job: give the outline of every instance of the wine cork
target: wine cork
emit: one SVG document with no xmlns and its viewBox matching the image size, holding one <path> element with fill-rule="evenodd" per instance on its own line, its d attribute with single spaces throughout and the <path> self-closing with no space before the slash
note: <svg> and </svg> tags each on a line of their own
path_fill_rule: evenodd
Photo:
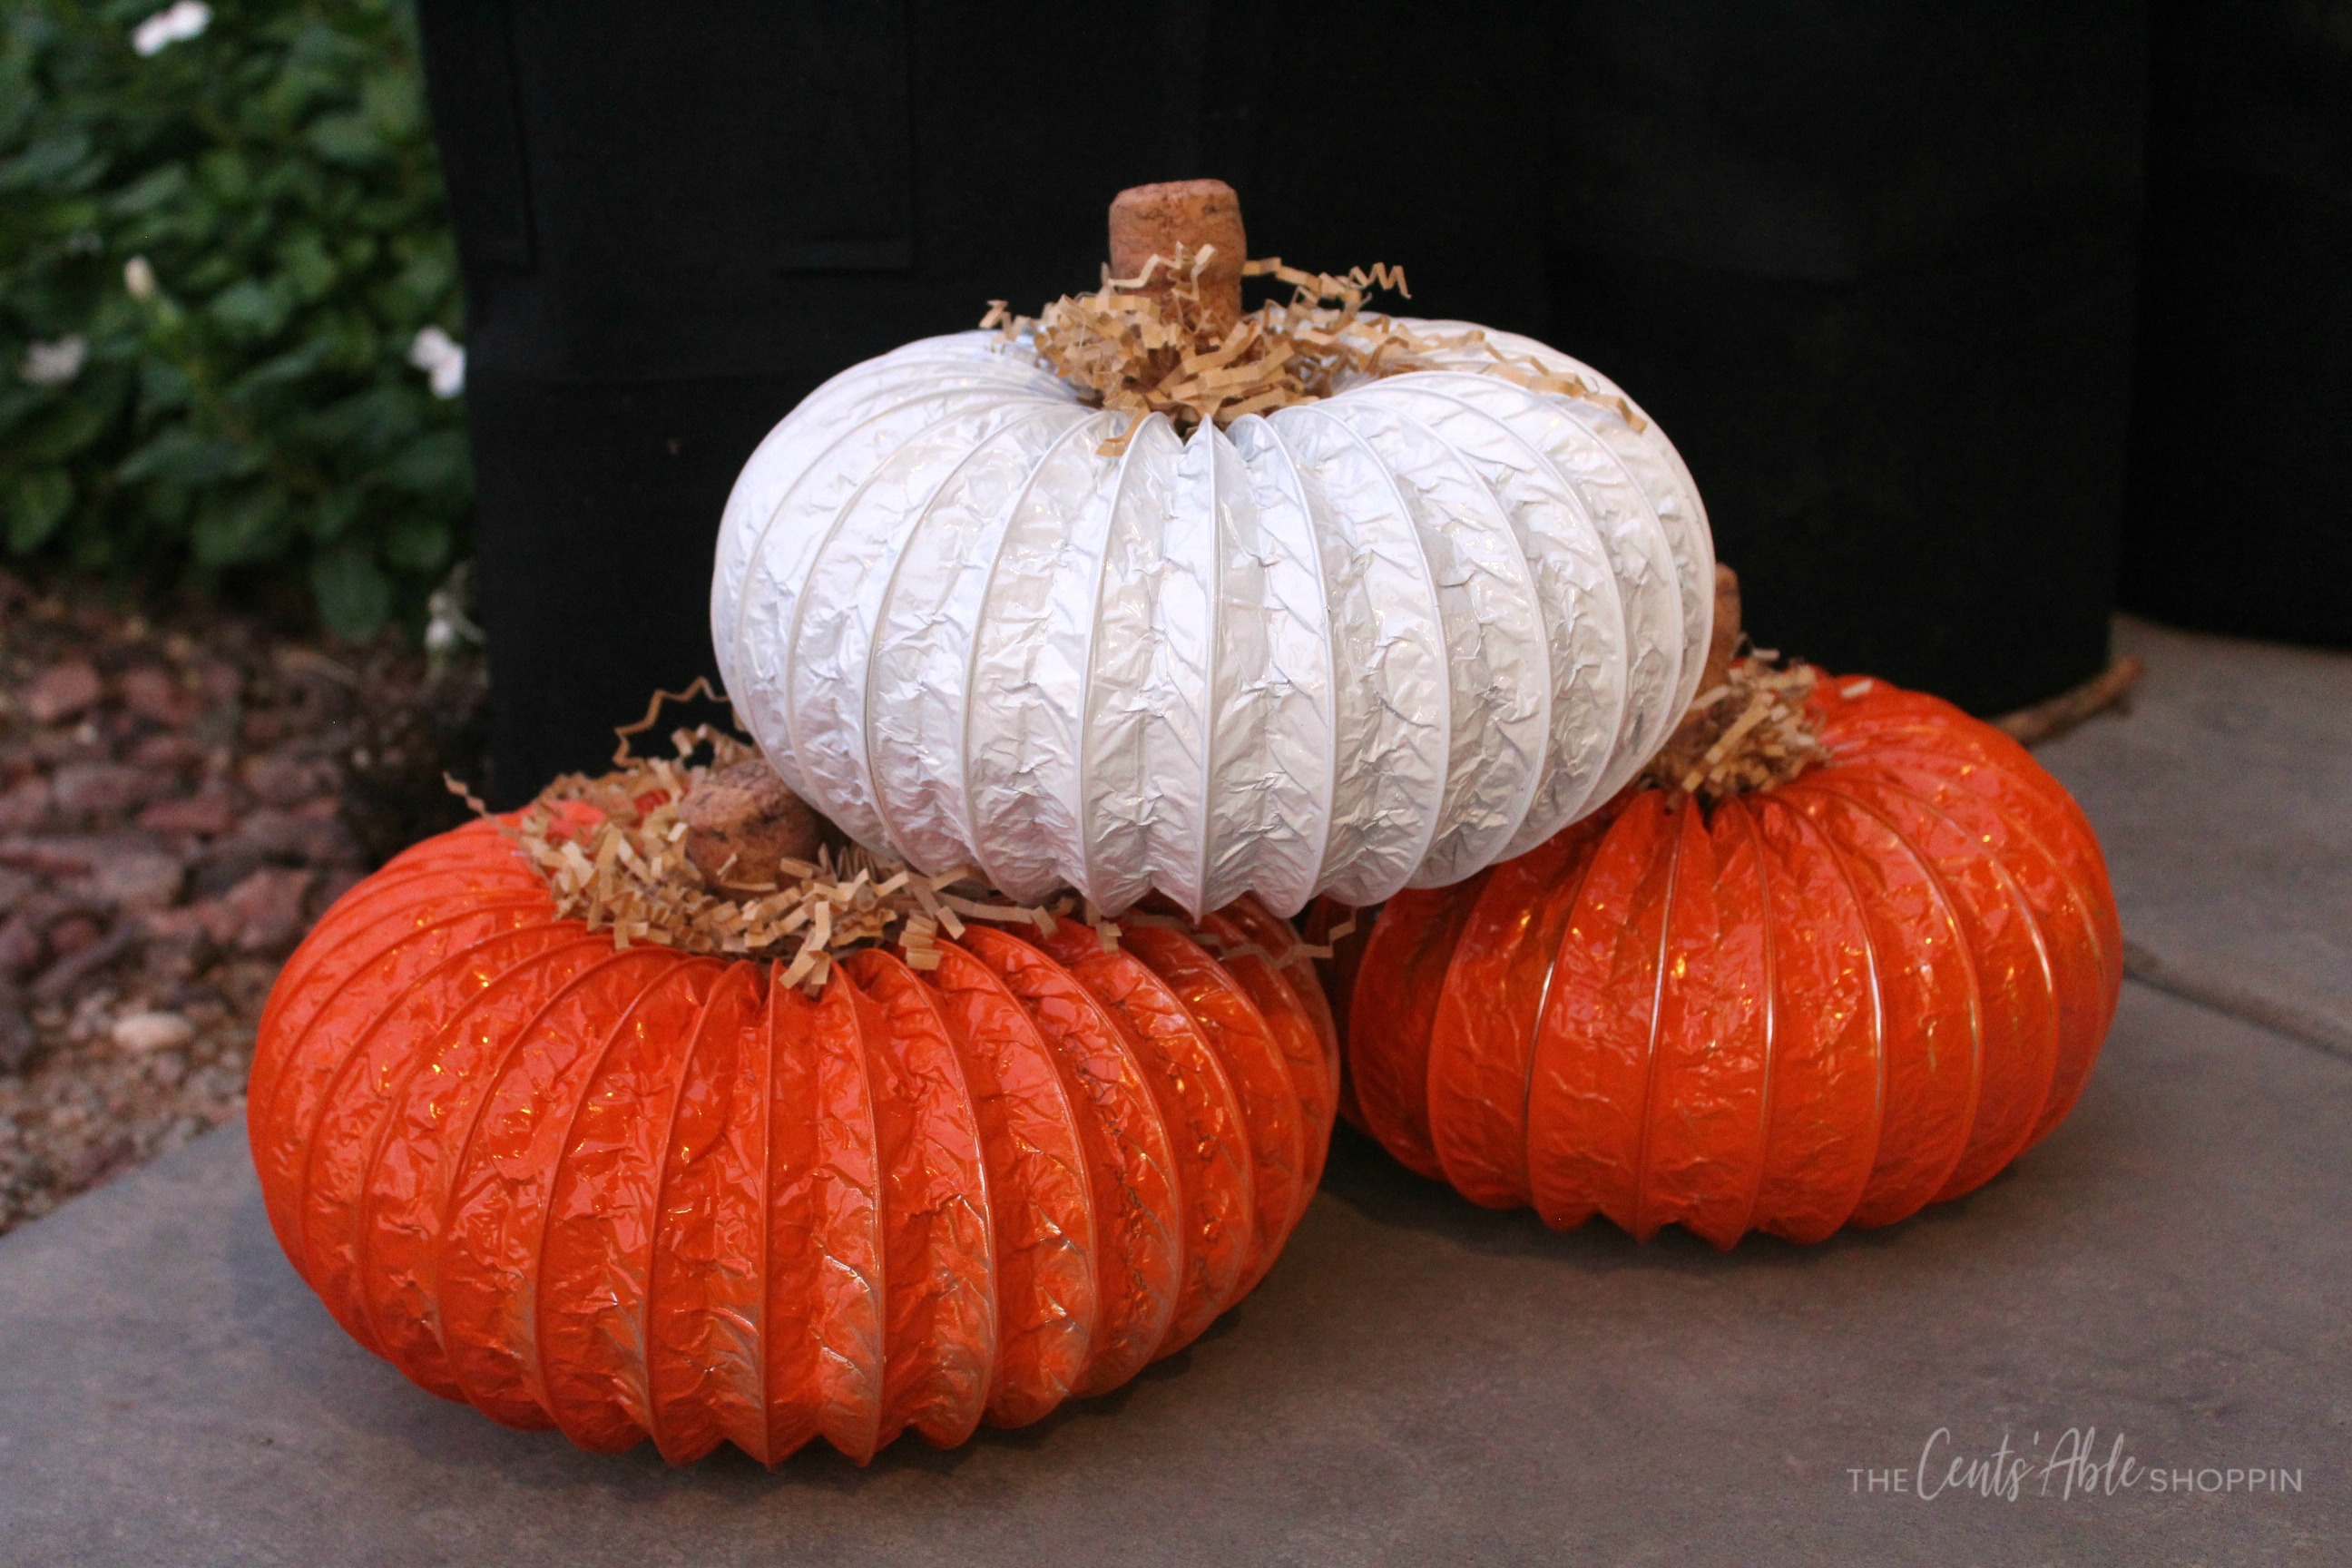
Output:
<svg viewBox="0 0 2352 1568">
<path fill-rule="evenodd" d="M 1710 645 L 1698 689 L 1702 693 L 1724 683 L 1742 634 L 1741 619 L 1742 610 L 1738 580 L 1733 569 L 1718 562 L 1715 568 L 1714 612 Z"/>
<path fill-rule="evenodd" d="M 685 795 L 677 815 L 688 826 L 684 846 L 686 854 L 713 889 L 772 887 L 779 882 L 779 864 L 784 858 L 812 862 L 829 836 L 825 820 L 791 791 L 764 758 L 755 757 L 716 770 Z"/>
<path fill-rule="evenodd" d="M 1241 317 L 1241 268 L 1246 257 L 1246 242 L 1236 193 L 1222 180 L 1203 179 L 1139 185 L 1121 192 L 1108 208 L 1109 264 L 1115 279 L 1138 277 L 1154 254 L 1174 262 L 1180 245 L 1189 256 L 1213 247 L 1215 253 L 1199 276 L 1203 321 L 1212 334 L 1221 336 Z M 1145 292 L 1164 292 L 1171 277 L 1163 266 Z"/>
</svg>

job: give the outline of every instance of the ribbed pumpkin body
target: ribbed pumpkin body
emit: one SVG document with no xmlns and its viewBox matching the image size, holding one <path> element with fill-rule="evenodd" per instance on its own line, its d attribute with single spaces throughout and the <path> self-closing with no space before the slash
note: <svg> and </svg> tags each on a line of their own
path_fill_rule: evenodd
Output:
<svg viewBox="0 0 2352 1568">
<path fill-rule="evenodd" d="M 1495 331 L 1444 368 L 1364 381 L 1327 398 L 1179 434 L 1164 415 L 1144 416 L 1118 457 L 1101 451 L 1130 417 L 1090 407 L 1021 346 L 982 332 L 920 341 L 843 373 L 810 395 L 751 457 L 728 503 L 716 551 L 712 642 L 726 689 L 783 780 L 856 841 L 929 872 L 971 864 L 1017 900 L 1071 886 L 1114 910 L 1155 889 L 1190 910 L 1214 909 L 1248 891 L 1287 916 L 1319 890 L 1356 904 L 1452 881 L 1534 846 L 1604 802 L 1649 760 L 1695 692 L 1710 636 L 1712 545 L 1696 486 L 1666 437 L 1596 371 L 1535 342 Z M 1489 371 L 1499 354 L 1592 387 L 1592 398 L 1535 391 Z M 1467 322 L 1410 323 L 1470 334 Z"/>
<path fill-rule="evenodd" d="M 1981 1184 L 2056 1125 L 2079 1096 L 2112 1016 L 2123 970 L 2116 913 L 2095 837 L 2071 797 L 2011 739 L 1938 700 L 1869 679 L 1824 679 L 1811 700 L 1834 759 L 1784 784 L 1702 808 L 1648 790 L 1460 888 L 1401 895 L 1383 908 L 1358 968 L 1348 1024 L 1350 1083 L 1365 1126 L 1402 1162 L 1492 1207 L 1530 1205 L 1556 1228 L 1603 1215 L 1640 1238 L 1675 1222 L 1725 1247 L 1750 1228 L 1811 1242 L 1847 1224 L 1884 1226 Z"/>
<path fill-rule="evenodd" d="M 417 846 L 344 897 L 288 963 L 263 1018 L 249 1093 L 249 1132 L 270 1219 L 289 1257 L 349 1331 L 422 1385 L 517 1426 L 557 1426 L 583 1447 L 619 1450 L 646 1436 L 679 1462 L 729 1440 L 770 1464 L 819 1436 L 861 1462 L 909 1426 L 940 1446 L 963 1441 L 980 1422 L 1032 1422 L 1068 1397 L 1106 1392 L 1195 1337 L 1268 1269 L 1319 1179 L 1337 1086 L 1336 1042 L 1318 988 L 1291 968 L 1289 930 L 1246 901 L 1188 929 L 1134 925 L 1116 952 L 1070 921 L 1050 937 L 975 926 L 920 975 L 881 948 L 852 954 L 816 998 L 773 984 L 769 965 L 633 946 L 556 916 L 546 884 L 490 826 L 478 824 Z"/>
</svg>

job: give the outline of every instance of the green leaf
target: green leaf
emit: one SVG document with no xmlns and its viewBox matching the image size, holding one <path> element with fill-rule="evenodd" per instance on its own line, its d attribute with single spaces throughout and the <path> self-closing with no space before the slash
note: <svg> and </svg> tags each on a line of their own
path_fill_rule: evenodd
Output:
<svg viewBox="0 0 2352 1568">
<path fill-rule="evenodd" d="M 159 359 L 147 359 L 141 363 L 140 416 L 143 420 L 152 420 L 186 407 L 193 399 L 194 385 L 184 372 L 170 362 Z"/>
<path fill-rule="evenodd" d="M 333 541 L 344 533 L 359 515 L 363 497 L 356 487 L 334 489 L 310 510 L 307 522 L 312 536 L 322 543 Z"/>
<path fill-rule="evenodd" d="M 252 165 L 244 153 L 232 148 L 215 147 L 204 154 L 198 161 L 198 174 L 205 191 L 215 199 L 226 204 L 241 204 L 250 195 L 254 181 Z"/>
<path fill-rule="evenodd" d="M 299 300 L 310 303 L 323 297 L 334 283 L 340 271 L 318 232 L 301 229 L 280 242 L 275 256 L 283 275 Z"/>
<path fill-rule="evenodd" d="M 338 89 L 354 69 L 369 62 L 369 53 L 358 40 L 324 21 L 312 21 L 294 34 L 287 53 L 288 69 L 311 73 Z M 342 19 L 347 26 L 354 20 L 348 16 Z"/>
<path fill-rule="evenodd" d="M 52 395 L 46 389 L 39 389 L 0 379 L 0 436 L 5 436 L 50 405 Z"/>
<path fill-rule="evenodd" d="M 392 584 L 363 547 L 347 543 L 317 557 L 310 569 L 311 587 L 323 621 L 335 636 L 357 642 L 373 635 L 389 615 L 392 598 Z"/>
<path fill-rule="evenodd" d="M 21 61 L 11 61 L 16 68 L 0 71 L 0 142 L 15 143 L 40 105 L 40 98 Z"/>
<path fill-rule="evenodd" d="M 147 521 L 175 539 L 184 537 L 187 531 L 187 522 L 194 507 L 194 494 L 188 488 L 165 481 L 146 486 L 144 492 L 144 510 Z"/>
<path fill-rule="evenodd" d="M 438 247 L 412 256 L 392 284 L 394 309 L 412 312 L 422 321 L 433 319 L 440 314 L 440 306 L 453 295 L 457 278 L 454 253 L 447 248 Z"/>
<path fill-rule="evenodd" d="M 184 200 L 192 188 L 186 166 L 174 163 L 154 168 L 108 197 L 107 207 L 117 216 L 131 217 L 144 216 Z"/>
<path fill-rule="evenodd" d="M 89 376 L 58 404 L 47 420 L 34 426 L 19 444 L 19 452 L 27 460 L 43 463 L 61 462 L 84 451 L 104 436 L 121 407 L 122 384 L 117 378 Z"/>
<path fill-rule="evenodd" d="M 42 209 L 41 226 L 46 234 L 70 241 L 76 235 L 92 231 L 103 216 L 102 205 L 94 198 L 85 197 L 52 197 Z"/>
<path fill-rule="evenodd" d="M 436 400 L 405 355 L 419 327 L 463 320 L 460 288 L 416 57 L 412 0 L 213 0 L 221 15 L 201 42 L 136 59 L 128 34 L 166 0 L 11 0 L 0 8 L 0 558 L 26 543 L 72 570 L 141 571 L 163 584 L 193 567 L 202 587 L 225 565 L 307 585 L 343 631 L 362 630 L 469 550 L 470 478 L 457 408 Z M 9 372 L 26 340 L 85 336 L 88 365 L 70 385 L 31 387 Z M 126 292 L 123 266 L 134 256 L 152 264 L 162 291 L 143 301 Z"/>
<path fill-rule="evenodd" d="M 353 455 L 372 462 L 383 458 L 420 431 L 426 394 L 416 384 L 415 373 L 410 369 L 404 381 L 375 388 L 322 409 L 310 422 L 310 437 L 324 445 L 348 447 Z"/>
<path fill-rule="evenodd" d="M 202 255 L 172 280 L 172 285 L 190 294 L 208 294 L 226 288 L 242 278 L 245 268 L 226 241 L 219 241 L 220 248 L 212 249 Z"/>
<path fill-rule="evenodd" d="M 312 375 L 327 357 L 332 344 L 315 339 L 265 361 L 240 377 L 228 391 L 231 400 L 242 406 L 252 407 L 257 399 L 273 389 L 299 383 Z"/>
<path fill-rule="evenodd" d="M 16 554 L 28 553 L 47 542 L 68 515 L 74 497 L 74 486 L 70 476 L 59 468 L 38 468 L 17 475 L 6 490 L 7 534 L 10 550 Z"/>
<path fill-rule="evenodd" d="M 354 112 L 323 116 L 313 123 L 305 139 L 314 153 L 330 163 L 349 165 L 364 165 L 383 157 L 387 151 L 376 127 L 366 114 Z"/>
<path fill-rule="evenodd" d="M 410 519 L 394 525 L 386 535 L 385 556 L 393 565 L 406 572 L 420 574 L 435 572 L 443 566 L 448 558 L 451 543 L 449 531 L 440 523 L 427 520 Z"/>
<path fill-rule="evenodd" d="M 285 494 L 272 485 L 236 494 L 213 493 L 200 503 L 191 538 L 196 561 L 201 566 L 222 567 L 265 561 L 283 552 L 292 538 Z"/>
<path fill-rule="evenodd" d="M 0 193 L 16 193 L 46 186 L 62 188 L 90 156 L 94 146 L 87 132 L 73 127 L 36 142 L 22 154 L 0 163 Z"/>
<path fill-rule="evenodd" d="M 256 459 L 237 445 L 224 438 L 202 435 L 183 426 L 166 429 L 121 461 L 115 473 L 123 482 L 134 484 L 153 480 L 191 487 L 213 483 L 250 470 Z"/>
<path fill-rule="evenodd" d="M 232 284 L 215 296 L 207 308 L 212 319 L 232 332 L 251 340 L 264 340 L 275 336 L 285 325 L 291 312 L 292 303 L 280 289 L 249 278 Z"/>
<path fill-rule="evenodd" d="M 465 434 L 452 429 L 430 433 L 411 444 L 382 469 L 382 478 L 393 487 L 419 495 L 462 489 L 470 473 Z"/>
<path fill-rule="evenodd" d="M 376 322 L 360 310 L 330 307 L 311 314 L 308 327 L 313 339 L 328 345 L 328 361 L 340 370 L 353 373 L 380 372 L 384 368 L 379 363 L 383 341 Z M 414 374 L 403 353 L 396 357 L 401 368 Z M 413 329 L 399 340 L 404 350 L 413 338 Z"/>
<path fill-rule="evenodd" d="M 395 143 L 418 136 L 423 131 L 424 107 L 415 77 L 407 73 L 381 72 L 370 77 L 362 86 L 361 109 L 385 142 Z"/>
</svg>

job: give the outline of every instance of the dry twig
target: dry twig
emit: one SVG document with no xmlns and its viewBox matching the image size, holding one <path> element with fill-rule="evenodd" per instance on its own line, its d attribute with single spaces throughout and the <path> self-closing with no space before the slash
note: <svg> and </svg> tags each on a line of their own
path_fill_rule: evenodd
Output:
<svg viewBox="0 0 2352 1568">
<path fill-rule="evenodd" d="M 2054 697 L 1995 719 L 1993 723 L 2021 744 L 2031 746 L 2063 734 L 2109 708 L 2126 708 L 2132 690 L 2145 672 L 2145 662 L 2137 656 L 2125 656 L 2095 678 Z"/>
</svg>

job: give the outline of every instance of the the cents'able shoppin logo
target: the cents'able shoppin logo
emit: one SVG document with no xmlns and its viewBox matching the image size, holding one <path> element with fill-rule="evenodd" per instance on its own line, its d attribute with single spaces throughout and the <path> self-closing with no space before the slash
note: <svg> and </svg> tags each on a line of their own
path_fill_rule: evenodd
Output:
<svg viewBox="0 0 2352 1568">
<path fill-rule="evenodd" d="M 1914 1464 L 1885 1468 L 1846 1467 L 1851 1493 L 1925 1501 L 1954 1497 L 2014 1502 L 2033 1497 L 2066 1500 L 2083 1498 L 2193 1494 L 2273 1497 L 2300 1495 L 2305 1484 L 2303 1468 L 2274 1465 L 2182 1465 L 2147 1462 L 2130 1452 L 2125 1433 L 2103 1443 L 2097 1426 L 2068 1426 L 2045 1447 L 2038 1430 L 2021 1447 L 2006 1430 L 1990 1451 L 1964 1452 L 1957 1446 L 1950 1427 L 1938 1427 L 1927 1437 Z"/>
</svg>

